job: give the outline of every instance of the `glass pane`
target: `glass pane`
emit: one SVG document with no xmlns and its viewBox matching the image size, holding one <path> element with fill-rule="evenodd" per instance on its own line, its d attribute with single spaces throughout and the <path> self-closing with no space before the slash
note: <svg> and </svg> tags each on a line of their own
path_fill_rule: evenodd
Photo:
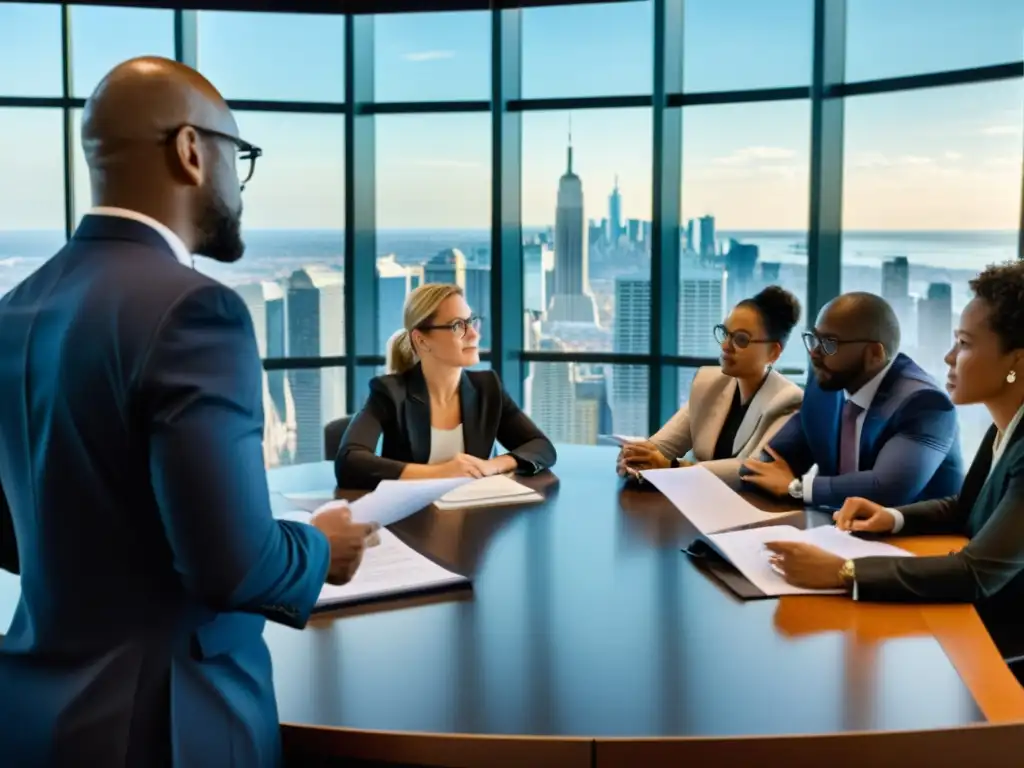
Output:
<svg viewBox="0 0 1024 768">
<path fill-rule="evenodd" d="M 1017 0 L 896 0 L 847 0 L 847 45 L 846 80 L 851 82 L 1020 61 L 1024 56 L 1024 3 Z"/>
<path fill-rule="evenodd" d="M 0 3 L 0 96 L 60 96 L 62 92 L 62 55 L 60 5 L 39 5 L 23 3 Z"/>
<path fill-rule="evenodd" d="M 90 6 L 71 6 L 71 50 L 73 95 L 87 99 L 101 79 L 116 65 L 131 58 L 144 55 L 153 55 L 173 59 L 175 54 L 173 10 Z"/>
<path fill-rule="evenodd" d="M 489 100 L 491 87 L 491 17 L 489 12 L 386 14 L 376 16 L 374 20 L 375 73 L 375 101 L 425 101 L 466 99 Z"/>
<path fill-rule="evenodd" d="M 541 363 L 527 363 L 528 374 L 524 386 L 525 409 L 541 430 L 555 443 L 596 444 L 597 435 L 628 428 L 647 434 L 647 368 L 643 366 L 623 366 L 591 365 L 571 362 Z M 643 394 L 630 401 L 621 414 L 616 414 L 611 408 L 611 391 L 613 386 Z M 546 350 L 565 351 L 556 340 L 545 340 L 541 348 Z"/>
<path fill-rule="evenodd" d="M 0 178 L 30 180 L 25 183 L 0 184 L 0 295 L 4 294 L 40 266 L 42 262 L 52 256 L 64 243 L 64 208 L 62 154 L 63 124 L 61 111 L 56 109 L 24 108 L 0 108 Z"/>
<path fill-rule="evenodd" d="M 376 118 L 378 297 L 377 349 L 381 354 L 391 334 L 402 326 L 402 307 L 406 294 L 422 282 L 455 282 L 462 286 L 472 310 L 483 317 L 481 349 L 490 347 L 490 284 L 491 126 L 489 113 L 400 116 L 383 115 Z"/>
<path fill-rule="evenodd" d="M 684 89 L 689 92 L 702 92 L 810 85 L 813 48 L 813 1 L 807 0 L 687 0 L 684 9 Z M 722 47 L 726 40 L 727 50 Z"/>
<path fill-rule="evenodd" d="M 881 294 L 893 304 L 901 321 L 903 350 L 941 382 L 947 373 L 942 359 L 951 344 L 953 326 L 970 296 L 967 281 L 988 264 L 1016 258 L 1021 198 L 1024 80 L 852 98 L 846 104 L 842 270 L 843 291 L 866 290 Z M 960 409 L 964 452 L 972 457 L 991 419 L 981 409 Z"/>
<path fill-rule="evenodd" d="M 717 357 L 720 350 L 713 337 L 713 328 L 737 302 L 772 284 L 779 284 L 796 294 L 804 305 L 807 291 L 807 234 L 810 127 L 809 101 L 691 107 L 684 111 L 682 190 L 682 243 L 679 354 Z M 783 367 L 804 368 L 807 360 L 801 344 L 790 341 L 778 364 Z M 728 287 L 713 290 L 716 277 Z M 721 294 L 722 302 L 717 309 L 713 302 Z"/>
<path fill-rule="evenodd" d="M 264 154 L 257 162 L 253 177 L 244 190 L 243 233 L 247 247 L 244 258 L 236 264 L 223 265 L 204 258 L 196 258 L 196 267 L 229 284 L 267 278 L 290 280 L 300 271 L 307 270 L 310 275 L 296 277 L 301 281 L 311 280 L 314 285 L 333 286 L 341 302 L 344 249 L 344 117 L 339 115 L 249 112 L 237 112 L 236 116 L 242 137 L 264 149 Z M 325 346 L 311 355 L 341 354 L 340 349 L 332 344 L 330 353 Z M 340 318 L 330 334 L 341 342 L 343 330 Z M 288 348 L 288 356 L 309 356 L 310 352 Z"/>
<path fill-rule="evenodd" d="M 567 112 L 527 112 L 522 117 L 522 206 L 524 249 L 524 292 L 527 308 L 536 312 L 540 337 L 554 339 L 568 351 L 636 351 L 620 347 L 620 338 L 640 338 L 649 328 L 649 304 L 621 315 L 616 308 L 617 281 L 650 280 L 651 188 L 651 114 L 649 109 L 614 109 Z"/>
<path fill-rule="evenodd" d="M 340 13 L 330 15 L 201 11 L 198 17 L 198 63 L 200 71 L 229 99 L 343 102 L 345 97 L 344 61 L 345 19 Z"/>
<path fill-rule="evenodd" d="M 682 407 L 689 400 L 693 379 L 697 373 L 698 369 L 690 367 L 680 367 L 677 374 L 678 378 L 678 385 L 679 407 Z"/>
<path fill-rule="evenodd" d="M 651 94 L 653 85 L 653 1 L 621 2 L 535 8 L 522 10 L 522 89 L 524 98 L 572 97 Z"/>
<path fill-rule="evenodd" d="M 264 449 L 265 463 L 268 468 L 293 464 L 334 460 L 325 455 L 324 428 L 331 420 L 345 416 L 345 367 L 328 367 L 317 369 L 298 369 L 263 371 Z M 262 325 L 257 323 L 257 336 L 261 333 Z"/>
</svg>

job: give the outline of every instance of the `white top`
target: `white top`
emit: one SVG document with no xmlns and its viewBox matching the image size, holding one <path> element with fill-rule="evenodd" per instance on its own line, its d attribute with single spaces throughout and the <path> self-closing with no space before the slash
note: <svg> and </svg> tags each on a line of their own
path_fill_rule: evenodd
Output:
<svg viewBox="0 0 1024 768">
<path fill-rule="evenodd" d="M 89 211 L 89 215 L 111 216 L 130 219 L 149 226 L 162 236 L 180 263 L 189 267 L 194 267 L 193 257 L 179 236 L 164 224 L 149 216 L 136 211 L 117 207 L 110 207 L 96 206 Z"/>
<path fill-rule="evenodd" d="M 882 370 L 853 394 L 845 390 L 843 392 L 845 398 L 861 408 L 855 423 L 855 436 L 854 465 L 859 467 L 859 452 L 861 432 L 867 413 L 882 382 L 895 361 L 894 357 Z M 818 468 L 815 464 L 802 479 L 803 498 L 806 504 L 813 504 L 813 481 L 817 474 Z"/>
<path fill-rule="evenodd" d="M 428 464 L 438 464 L 446 462 L 452 459 L 457 455 L 464 452 L 463 426 L 461 424 L 450 430 L 443 430 L 431 426 L 431 449 Z"/>
</svg>

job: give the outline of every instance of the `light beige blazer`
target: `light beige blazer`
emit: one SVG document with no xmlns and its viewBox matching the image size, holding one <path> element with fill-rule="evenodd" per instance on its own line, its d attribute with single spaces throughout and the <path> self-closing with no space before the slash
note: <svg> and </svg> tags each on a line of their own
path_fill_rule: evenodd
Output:
<svg viewBox="0 0 1024 768">
<path fill-rule="evenodd" d="M 650 440 L 668 458 L 682 458 L 692 453 L 691 460 L 699 463 L 736 489 L 740 487 L 739 469 L 744 459 L 759 455 L 764 447 L 793 414 L 800 410 L 804 390 L 773 370 L 752 400 L 735 437 L 732 459 L 713 460 L 715 447 L 732 403 L 737 384 L 736 379 L 723 374 L 717 365 L 699 368 L 693 380 L 689 400 Z"/>
</svg>

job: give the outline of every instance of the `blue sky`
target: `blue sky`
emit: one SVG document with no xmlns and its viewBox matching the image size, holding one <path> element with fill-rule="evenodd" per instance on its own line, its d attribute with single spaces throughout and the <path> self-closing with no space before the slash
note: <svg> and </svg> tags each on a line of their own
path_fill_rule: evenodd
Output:
<svg viewBox="0 0 1024 768">
<path fill-rule="evenodd" d="M 1020 203 L 1024 80 L 1003 82 L 847 100 L 844 223 L 849 228 L 920 229 L 1008 229 L 1016 226 Z M 802 102 L 693 107 L 684 112 L 683 217 L 714 213 L 724 228 L 800 229 L 806 227 L 810 106 Z M 377 126 L 377 212 L 380 227 L 488 227 L 489 221 L 490 128 L 487 114 L 379 116 Z M 847 79 L 852 81 L 1021 60 L 1024 55 L 1024 4 L 1018 0 L 848 0 Z M 202 12 L 199 31 L 199 67 L 228 98 L 343 101 L 343 19 L 339 17 Z M 643 2 L 532 9 L 523 12 L 523 93 L 525 97 L 649 94 L 652 84 L 652 2 Z M 812 0 L 686 0 L 684 86 L 693 92 L 807 84 L 811 75 Z M 242 135 L 267 150 L 246 193 L 248 227 L 343 227 L 343 121 L 341 116 L 240 113 Z M 379 100 L 487 99 L 490 74 L 489 15 L 483 12 L 379 16 L 376 21 L 376 95 Z M 572 116 L 576 170 L 583 179 L 587 217 L 602 217 L 617 174 L 626 217 L 650 217 L 651 115 L 647 109 L 577 111 Z M 0 110 L 0 175 L 29 182 L 0 188 L 0 229 L 62 227 L 60 113 L 56 110 Z M 124 58 L 145 53 L 173 56 L 172 12 L 163 10 L 81 7 L 73 8 L 73 83 L 75 95 L 86 97 L 104 72 Z M 0 95 L 60 95 L 59 6 L 0 3 Z M 523 218 L 530 225 L 553 223 L 557 179 L 564 169 L 568 113 L 542 112 L 523 116 Z M 84 165 L 77 159 L 75 200 L 81 209 L 89 202 Z"/>
</svg>

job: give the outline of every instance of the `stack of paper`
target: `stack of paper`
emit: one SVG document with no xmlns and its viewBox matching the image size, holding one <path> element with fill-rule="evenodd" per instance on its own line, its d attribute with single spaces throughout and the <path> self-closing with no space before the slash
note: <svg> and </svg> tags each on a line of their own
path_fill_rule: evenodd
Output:
<svg viewBox="0 0 1024 768">
<path fill-rule="evenodd" d="M 803 509 L 775 513 L 762 511 L 747 501 L 709 470 L 698 465 L 690 468 L 646 470 L 641 473 L 643 479 L 655 486 L 702 534 L 706 534 L 791 519 L 803 515 Z"/>
<path fill-rule="evenodd" d="M 598 436 L 598 444 L 624 446 L 631 443 L 645 442 L 649 438 L 638 436 L 630 436 L 614 434 L 603 434 Z"/>
<path fill-rule="evenodd" d="M 468 578 L 443 568 L 406 545 L 388 530 L 383 528 L 379 530 L 380 544 L 365 550 L 361 564 L 352 580 L 343 586 L 326 585 L 322 588 L 316 607 L 322 609 L 333 608 L 349 604 L 455 586 L 470 583 Z"/>
<path fill-rule="evenodd" d="M 845 560 L 874 556 L 889 556 L 906 557 L 913 556 L 910 552 L 882 542 L 864 540 L 848 532 L 841 531 L 832 526 L 823 526 L 805 530 L 799 530 L 790 526 L 770 526 L 722 533 L 706 537 L 706 541 L 758 589 L 767 596 L 840 593 L 845 590 L 816 590 L 798 587 L 788 584 L 782 575 L 771 566 L 770 559 L 771 552 L 764 547 L 765 542 L 778 541 L 802 542 L 815 545 Z"/>
<path fill-rule="evenodd" d="M 543 501 L 542 495 L 505 475 L 496 475 L 479 479 L 461 486 L 449 492 L 435 502 L 434 506 L 441 510 L 464 509 L 478 507 L 531 503 Z"/>
</svg>

